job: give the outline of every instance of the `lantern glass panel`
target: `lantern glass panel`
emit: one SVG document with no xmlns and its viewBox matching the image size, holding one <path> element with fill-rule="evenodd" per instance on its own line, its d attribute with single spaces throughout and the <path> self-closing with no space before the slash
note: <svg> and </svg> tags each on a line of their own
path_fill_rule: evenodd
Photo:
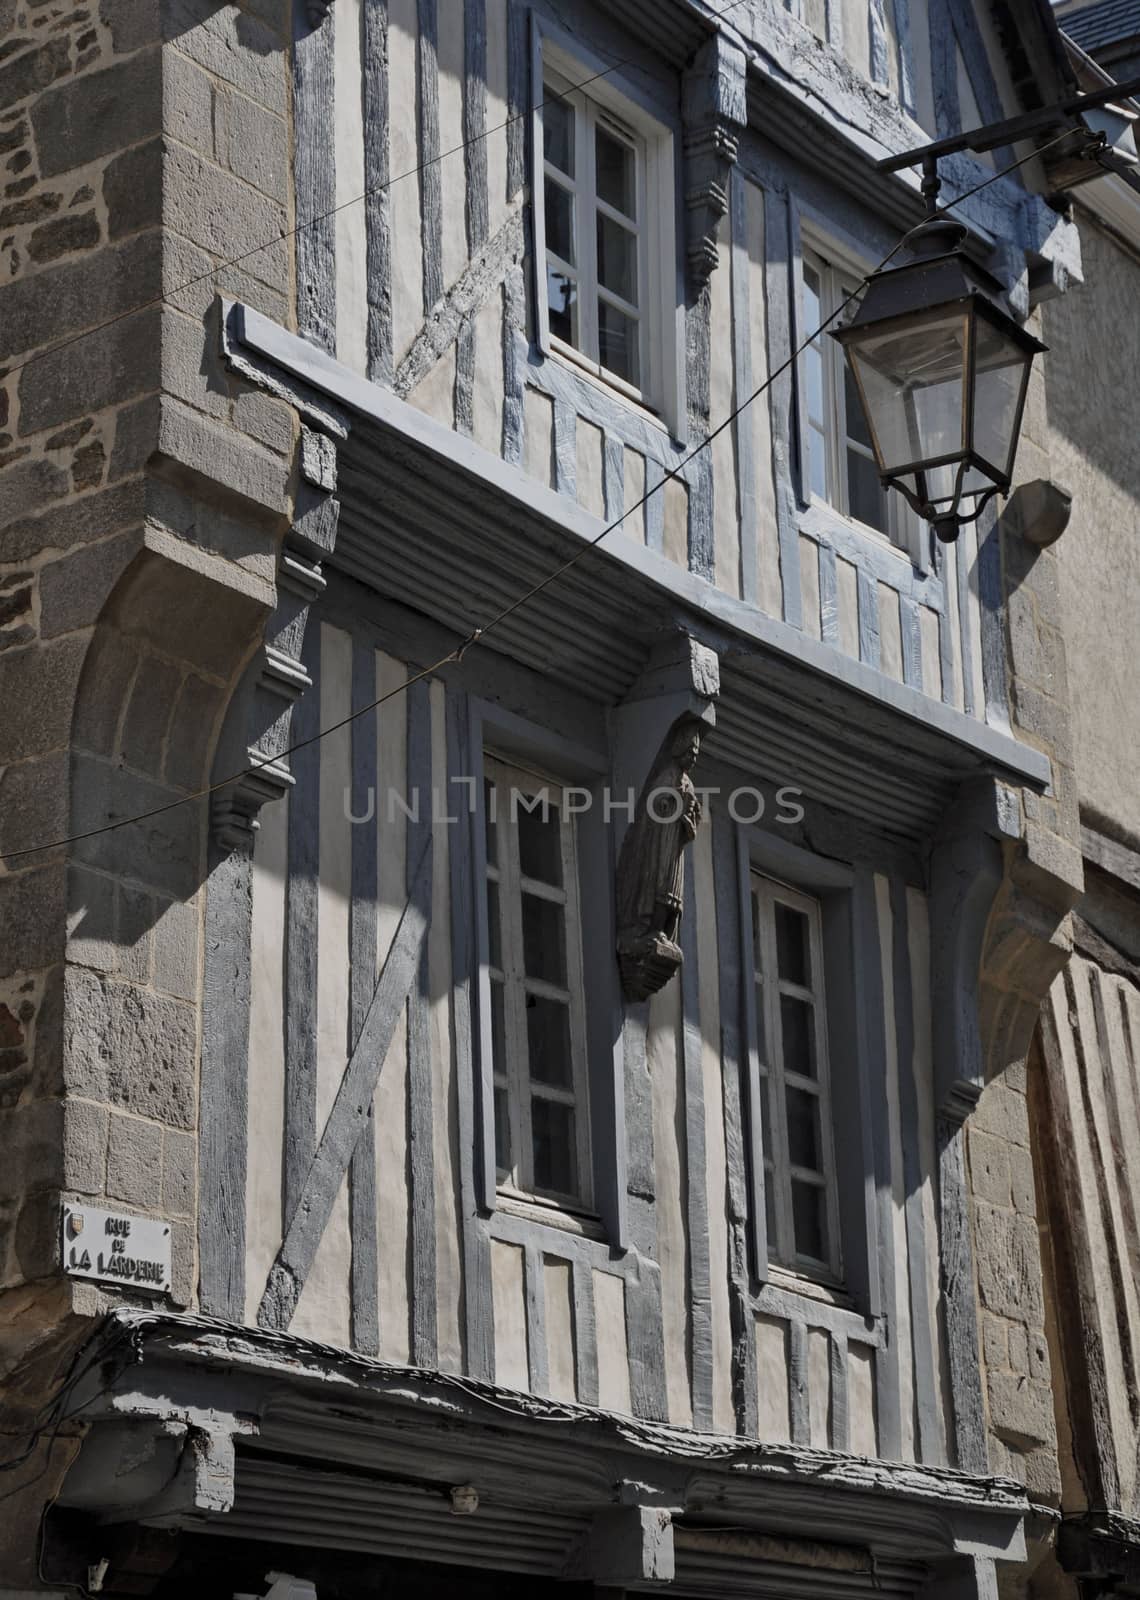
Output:
<svg viewBox="0 0 1140 1600">
<path fill-rule="evenodd" d="M 914 463 L 959 455 L 966 446 L 963 397 L 966 366 L 968 316 L 958 309 L 908 321 L 876 333 L 869 330 L 846 344 L 862 388 L 879 468 L 884 474 L 895 474 Z"/>
<path fill-rule="evenodd" d="M 1033 354 L 981 316 L 975 319 L 976 355 L 973 439 L 975 449 L 1006 481 L 1011 477 L 1017 441 L 1016 430 Z"/>
</svg>

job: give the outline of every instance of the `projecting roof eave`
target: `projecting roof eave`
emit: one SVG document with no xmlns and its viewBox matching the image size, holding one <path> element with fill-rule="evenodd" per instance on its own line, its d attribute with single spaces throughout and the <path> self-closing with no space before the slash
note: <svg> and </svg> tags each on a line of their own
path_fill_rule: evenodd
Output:
<svg viewBox="0 0 1140 1600">
<path fill-rule="evenodd" d="M 984 770 L 1021 785 L 1048 786 L 1049 758 L 1011 736 L 891 678 L 725 592 L 617 530 L 485 641 L 535 669 L 563 677 L 601 703 L 616 703 L 633 683 L 653 642 L 664 632 L 684 626 L 718 651 L 751 716 L 763 699 L 778 694 L 789 726 L 803 714 L 805 749 L 831 734 L 841 742 L 845 734 L 869 766 L 897 757 L 910 780 L 935 791 Z M 532 583 L 596 540 L 605 524 L 577 505 L 251 309 L 229 305 L 224 321 L 227 353 L 241 371 L 295 394 L 327 398 L 348 426 L 340 452 L 341 521 L 333 564 L 455 630 L 457 643 Z"/>
<path fill-rule="evenodd" d="M 206 1316 L 122 1308 L 102 1325 L 88 1376 L 75 1391 L 71 1414 L 88 1428 L 57 1502 L 107 1521 L 184 1529 L 267 1544 L 318 1546 L 571 1577 L 594 1520 L 650 1506 L 675 1525 L 686 1593 L 757 1594 L 757 1562 L 791 1562 L 779 1591 L 803 1600 L 818 1592 L 819 1565 L 804 1565 L 807 1544 L 828 1575 L 828 1590 L 852 1600 L 909 1600 L 935 1564 L 960 1557 L 1023 1561 L 1026 1490 L 1011 1480 L 911 1462 L 873 1460 L 787 1443 L 769 1445 L 512 1391 L 494 1383 L 385 1363 L 277 1331 L 234 1326 Z M 477 1506 L 457 1516 L 452 1489 L 470 1485 Z"/>
</svg>

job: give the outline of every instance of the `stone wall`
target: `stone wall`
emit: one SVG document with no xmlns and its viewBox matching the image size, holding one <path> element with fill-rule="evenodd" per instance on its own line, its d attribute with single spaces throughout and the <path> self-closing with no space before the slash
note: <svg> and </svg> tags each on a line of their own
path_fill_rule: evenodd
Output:
<svg viewBox="0 0 1140 1600">
<path fill-rule="evenodd" d="M 1034 1501 L 1052 1506 L 1059 1502 L 1060 1486 L 1026 1087 L 1027 1064 L 1040 1005 L 1072 949 L 1070 910 L 1084 884 L 1057 550 L 1025 539 L 1016 500 L 999 519 L 1000 585 L 1007 618 L 1001 669 L 1007 674 L 1012 727 L 1018 738 L 1049 754 L 1051 775 L 1048 793 L 1021 792 L 1016 837 L 1003 840 L 1004 871 L 987 930 L 981 968 L 981 1040 L 987 1083 L 967 1130 L 980 1341 L 992 1468 L 1024 1481 Z M 1024 484 L 1057 476 L 1048 453 L 1047 370 L 1039 361 L 1031 378 L 1014 481 Z"/>
<path fill-rule="evenodd" d="M 229 377 L 220 362 L 217 292 L 237 295 L 286 324 L 292 306 L 287 62 L 291 9 L 286 0 L 0 0 L 0 850 L 19 850 L 175 802 L 209 782 L 216 730 L 274 603 L 277 554 L 293 500 L 295 425 L 290 407 Z M 193 1299 L 201 924 L 208 807 L 198 800 L 113 832 L 0 863 L 0 1145 L 9 1153 L 0 1166 L 0 1370 L 58 1331 L 69 1312 L 96 1313 L 101 1297 L 58 1279 L 58 1194 L 105 1198 L 175 1220 L 175 1300 Z M 241 265 L 215 274 L 219 262 L 241 255 Z"/>
</svg>

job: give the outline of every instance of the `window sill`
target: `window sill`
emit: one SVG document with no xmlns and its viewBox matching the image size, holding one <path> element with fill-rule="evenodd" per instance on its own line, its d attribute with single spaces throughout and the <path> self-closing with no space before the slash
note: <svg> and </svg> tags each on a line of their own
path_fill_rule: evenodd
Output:
<svg viewBox="0 0 1140 1600">
<path fill-rule="evenodd" d="M 538 343 L 534 347 L 535 354 L 542 360 L 553 362 L 561 369 L 611 400 L 619 402 L 646 423 L 660 431 L 665 438 L 672 440 L 674 436 L 663 416 L 643 395 L 619 379 L 611 379 L 605 376 L 571 347 L 552 337 L 548 347 Z"/>
<path fill-rule="evenodd" d="M 529 1222 L 557 1229 L 563 1232 L 598 1242 L 605 1242 L 606 1234 L 600 1218 L 593 1212 L 575 1210 L 560 1202 L 525 1194 L 509 1188 L 500 1187 L 497 1191 L 497 1206 L 502 1212 Z"/>
<path fill-rule="evenodd" d="M 856 544 L 866 550 L 873 550 L 896 560 L 921 578 L 926 579 L 934 576 L 928 564 L 916 560 L 913 551 L 898 544 L 886 533 L 851 517 L 813 496 L 809 506 L 800 508 L 799 531 L 809 537 L 821 539 L 835 546 L 841 555 L 843 543 Z"/>
<path fill-rule="evenodd" d="M 769 1265 L 768 1282 L 774 1287 L 789 1293 L 800 1295 L 845 1310 L 854 1310 L 854 1301 L 850 1294 L 840 1286 L 829 1284 L 784 1267 Z"/>
</svg>

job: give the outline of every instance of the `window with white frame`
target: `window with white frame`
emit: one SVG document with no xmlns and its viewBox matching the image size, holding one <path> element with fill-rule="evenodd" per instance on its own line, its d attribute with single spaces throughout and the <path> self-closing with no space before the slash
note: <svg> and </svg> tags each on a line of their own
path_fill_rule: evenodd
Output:
<svg viewBox="0 0 1140 1600">
<path fill-rule="evenodd" d="M 761 1085 L 765 1204 L 770 1259 L 786 1267 L 837 1282 L 841 1274 L 840 1242 L 830 1090 L 820 903 L 815 899 L 754 871 L 750 877 Z"/>
<path fill-rule="evenodd" d="M 905 551 L 916 551 L 917 522 L 898 494 L 889 494 L 881 484 L 856 386 L 841 346 L 829 334 L 840 322 L 836 314 L 857 288 L 860 276 L 838 267 L 813 250 L 804 249 L 802 264 L 804 333 L 825 328 L 811 339 L 802 354 L 800 377 L 804 393 L 801 412 L 807 437 L 803 440 L 805 485 L 811 496 L 856 521 L 879 531 Z"/>
<path fill-rule="evenodd" d="M 535 62 L 543 87 L 535 140 L 535 216 L 539 333 L 544 347 L 570 359 L 631 398 L 665 414 L 665 420 L 676 426 L 676 282 L 672 140 L 668 129 L 589 66 L 578 62 L 544 38 Z"/>
<path fill-rule="evenodd" d="M 496 1167 L 501 1191 L 588 1208 L 591 1191 L 583 973 L 575 818 L 564 808 L 561 784 L 484 753 L 484 808 L 486 835 L 486 912 Z"/>
</svg>

